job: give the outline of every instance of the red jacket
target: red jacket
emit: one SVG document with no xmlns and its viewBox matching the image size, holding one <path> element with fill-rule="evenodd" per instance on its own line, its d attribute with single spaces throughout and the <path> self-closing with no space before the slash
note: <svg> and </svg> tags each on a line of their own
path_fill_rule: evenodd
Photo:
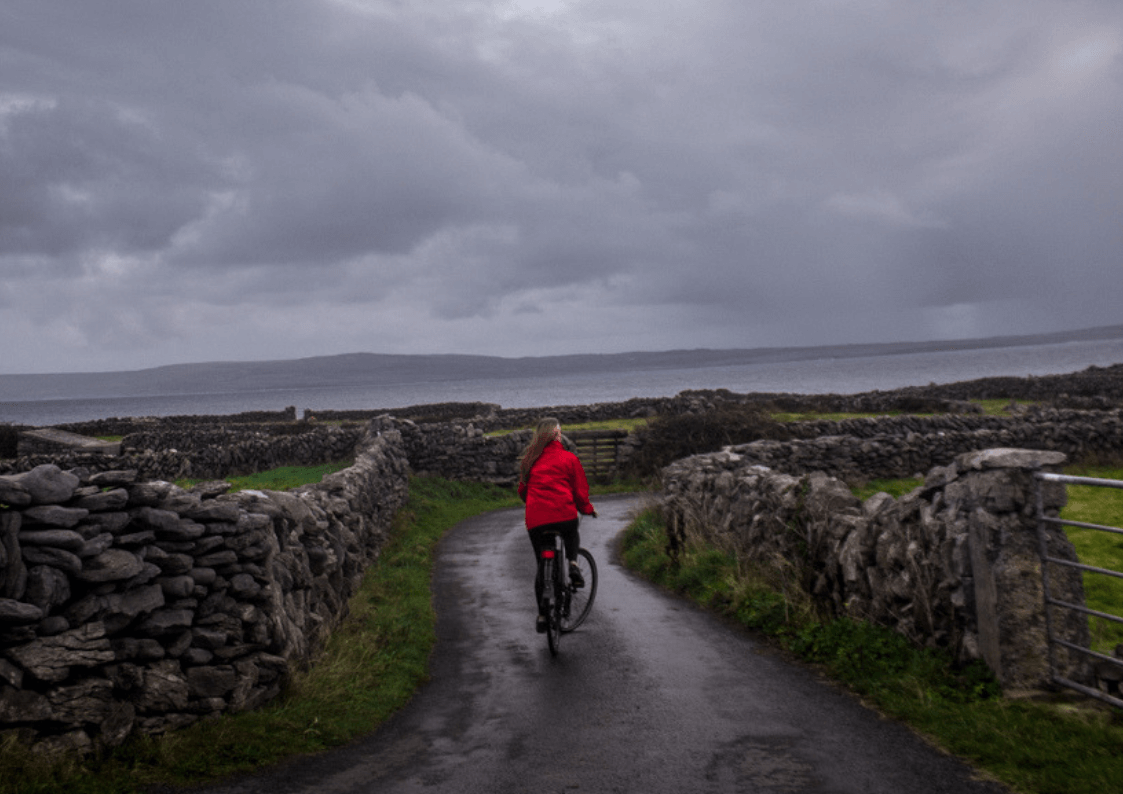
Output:
<svg viewBox="0 0 1123 794">
<path fill-rule="evenodd" d="M 571 520 L 577 517 L 578 512 L 588 515 L 595 511 L 589 500 L 587 479 L 580 462 L 574 454 L 565 450 L 559 441 L 553 440 L 545 448 L 531 469 L 529 483 L 520 481 L 518 488 L 519 497 L 526 503 L 526 525 L 528 529 L 546 524 Z"/>
</svg>

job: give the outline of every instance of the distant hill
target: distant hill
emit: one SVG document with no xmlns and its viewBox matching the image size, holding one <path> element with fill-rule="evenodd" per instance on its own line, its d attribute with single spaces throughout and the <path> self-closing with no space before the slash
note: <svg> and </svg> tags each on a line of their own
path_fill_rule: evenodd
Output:
<svg viewBox="0 0 1123 794">
<path fill-rule="evenodd" d="M 233 393 L 279 389 L 444 382 L 496 378 L 533 377 L 546 374 L 613 373 L 864 357 L 1054 344 L 1069 342 L 1123 339 L 1123 325 L 1068 332 L 965 340 L 801 347 L 712 350 L 708 349 L 512 358 L 455 354 L 405 355 L 358 353 L 275 361 L 194 363 L 118 372 L 10 375 L 0 375 L 0 401 Z"/>
</svg>

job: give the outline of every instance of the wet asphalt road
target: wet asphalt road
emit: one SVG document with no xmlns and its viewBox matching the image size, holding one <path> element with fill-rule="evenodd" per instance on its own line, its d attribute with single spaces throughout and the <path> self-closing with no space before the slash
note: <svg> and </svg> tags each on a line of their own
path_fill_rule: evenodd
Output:
<svg viewBox="0 0 1123 794">
<path fill-rule="evenodd" d="M 577 632 L 563 636 L 559 657 L 550 656 L 544 636 L 534 633 L 534 560 L 519 510 L 500 511 L 462 523 L 443 540 L 435 580 L 439 635 L 429 682 L 406 708 L 372 736 L 341 749 L 206 790 L 215 794 L 278 794 L 320 792 L 327 794 L 577 792 L 820 792 L 866 794 L 964 794 L 1006 791 L 997 785 L 974 780 L 968 767 L 935 751 L 897 723 L 883 719 L 803 667 L 790 664 L 756 640 L 633 577 L 613 562 L 611 548 L 638 500 L 630 497 L 603 497 L 595 501 L 600 517 L 582 523 L 582 543 L 599 562 L 600 586 L 590 618 Z"/>
</svg>

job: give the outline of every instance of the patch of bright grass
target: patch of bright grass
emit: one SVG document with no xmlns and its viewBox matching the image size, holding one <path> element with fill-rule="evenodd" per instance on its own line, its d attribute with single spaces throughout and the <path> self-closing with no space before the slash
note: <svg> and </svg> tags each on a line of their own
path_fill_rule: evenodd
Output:
<svg viewBox="0 0 1123 794">
<path fill-rule="evenodd" d="M 1063 519 L 1119 528 L 1123 528 L 1123 490 L 1107 487 L 1067 485 L 1068 503 L 1061 513 Z M 1123 572 L 1123 535 L 1076 527 L 1066 527 L 1066 533 L 1073 545 L 1081 562 L 1089 565 Z M 1085 601 L 1090 608 L 1111 614 L 1123 616 L 1123 580 L 1102 574 L 1084 572 Z M 1111 654 L 1117 644 L 1123 643 L 1123 625 L 1092 616 L 1089 620 L 1093 649 Z M 1072 466 L 1065 471 L 1068 475 L 1117 480 L 1123 480 L 1123 469 L 1116 467 Z"/>
<path fill-rule="evenodd" d="M 995 416 L 1002 416 L 1009 415 L 1009 409 L 1011 405 L 1024 406 L 1029 406 L 1039 404 L 1035 401 L 1029 401 L 1013 400 L 1009 398 L 990 398 L 986 399 L 976 399 L 969 401 L 980 405 L 983 409 L 984 415 Z"/>
<path fill-rule="evenodd" d="M 630 432 L 639 427 L 646 426 L 648 420 L 644 418 L 622 418 L 620 419 L 600 420 L 581 423 L 562 423 L 563 433 L 571 431 L 596 430 L 622 430 Z M 502 436 L 521 430 L 534 429 L 534 425 L 527 425 L 522 427 L 502 429 L 486 433 L 487 436 Z"/>
<path fill-rule="evenodd" d="M 667 539 L 659 512 L 650 509 L 638 516 L 625 532 L 622 548 L 623 563 L 642 575 L 768 635 L 782 647 L 821 668 L 885 714 L 904 721 L 925 737 L 1020 792 L 1039 794 L 1096 794 L 1123 789 L 1123 725 L 1115 714 L 1097 704 L 1075 700 L 1065 704 L 1002 698 L 992 674 L 981 662 L 959 667 L 947 653 L 918 648 L 898 634 L 874 625 L 847 620 L 820 620 L 799 593 L 785 596 L 768 581 L 768 575 L 739 568 L 734 558 L 710 549 L 687 549 L 675 563 L 665 553 Z"/>
<path fill-rule="evenodd" d="M 127 794 L 172 785 L 194 785 L 341 744 L 373 731 L 408 700 L 427 674 L 427 662 L 435 637 L 430 585 L 432 557 L 437 542 L 447 529 L 464 519 L 494 509 L 520 504 L 512 488 L 455 482 L 434 478 L 411 478 L 409 503 L 396 515 L 392 538 L 350 602 L 348 618 L 334 631 L 312 666 L 294 675 L 280 700 L 258 711 L 221 717 L 162 737 L 136 737 L 117 750 L 82 760 L 49 760 L 31 756 L 15 744 L 12 736 L 0 741 L 0 794 L 38 794 L 46 791 L 78 794 Z"/>
<path fill-rule="evenodd" d="M 320 482 L 325 475 L 340 471 L 352 465 L 353 461 L 346 460 L 312 466 L 287 466 L 248 475 L 227 477 L 226 481 L 231 483 L 231 491 L 254 490 L 265 490 L 284 491 L 302 485 Z M 177 481 L 177 485 L 187 488 L 204 481 L 190 479 Z"/>
<path fill-rule="evenodd" d="M 839 422 L 851 419 L 874 418 L 902 415 L 902 411 L 889 411 L 880 413 L 873 413 L 851 412 L 847 413 L 815 412 L 778 412 L 769 414 L 772 419 L 779 422 L 824 421 L 830 421 Z"/>
<path fill-rule="evenodd" d="M 899 498 L 925 483 L 923 478 L 902 478 L 900 479 L 875 479 L 851 488 L 852 493 L 863 501 L 877 493 L 884 492 L 895 498 Z"/>
</svg>

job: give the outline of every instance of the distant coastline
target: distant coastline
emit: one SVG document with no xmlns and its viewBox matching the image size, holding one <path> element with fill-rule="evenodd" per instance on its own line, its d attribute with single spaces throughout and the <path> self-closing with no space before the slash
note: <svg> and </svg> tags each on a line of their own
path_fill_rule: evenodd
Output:
<svg viewBox="0 0 1123 794">
<path fill-rule="evenodd" d="M 945 350 L 932 343 L 722 351 L 693 351 L 508 359 L 473 356 L 388 356 L 357 354 L 285 361 L 178 365 L 124 373 L 0 376 L 0 424 L 43 426 L 121 417 L 200 415 L 220 416 L 260 410 L 277 411 L 292 406 L 303 411 L 387 409 L 448 402 L 481 402 L 516 408 L 620 402 L 634 398 L 669 397 L 687 390 L 720 388 L 742 393 L 847 394 L 1001 377 L 1060 375 L 1123 363 L 1123 331 L 1121 327 L 1045 337 L 1016 337 L 948 343 Z"/>
<path fill-rule="evenodd" d="M 179 364 L 131 371 L 42 374 L 0 374 L 0 403 L 66 399 L 87 399 L 251 392 L 342 387 L 370 384 L 391 385 L 529 378 L 547 376 L 612 374 L 912 355 L 921 353 L 993 350 L 1084 342 L 1123 340 L 1123 325 L 1048 334 L 942 341 L 714 350 L 707 349 L 511 358 L 452 354 L 406 355 L 355 353 L 286 360 Z"/>
</svg>

